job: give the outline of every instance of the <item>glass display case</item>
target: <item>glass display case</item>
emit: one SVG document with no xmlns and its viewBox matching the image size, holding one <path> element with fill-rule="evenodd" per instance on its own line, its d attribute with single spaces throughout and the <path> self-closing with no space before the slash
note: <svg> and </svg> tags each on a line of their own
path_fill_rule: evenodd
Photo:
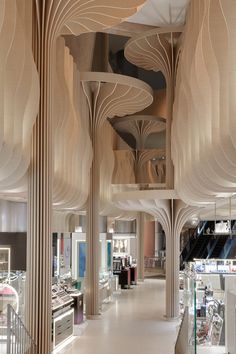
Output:
<svg viewBox="0 0 236 354">
<path fill-rule="evenodd" d="M 53 240 L 52 244 L 53 248 L 53 277 L 66 278 L 71 277 L 72 275 L 72 242 L 70 233 L 53 233 Z"/>
<path fill-rule="evenodd" d="M 102 304 L 108 302 L 112 300 L 113 293 L 118 291 L 119 286 L 118 281 L 118 276 L 114 275 L 113 275 L 111 271 L 107 272 L 100 272 L 99 275 L 99 296 L 100 308 L 102 308 Z"/>
<path fill-rule="evenodd" d="M 195 264 L 191 263 L 186 266 L 185 270 L 180 277 L 180 304 L 181 312 L 183 313 L 186 306 L 188 306 L 189 312 L 189 319 L 188 317 L 190 331 L 189 332 L 189 353 L 201 353 L 204 347 L 205 347 L 214 346 L 222 346 L 222 353 L 224 352 L 225 338 L 225 294 L 224 287 L 226 274 L 216 273 L 216 269 L 212 266 L 218 267 L 219 265 L 226 266 L 230 266 L 227 261 L 223 264 L 219 264 L 217 259 L 217 263 L 206 262 L 211 267 L 209 272 L 203 272 L 197 273 L 196 270 L 202 265 L 198 262 Z"/>
<path fill-rule="evenodd" d="M 196 324 L 197 326 L 196 317 L 196 283 L 195 274 L 190 269 L 186 269 L 181 275 L 181 279 L 180 284 L 181 284 L 180 297 L 180 302 L 181 312 L 183 313 L 186 306 L 188 309 L 187 314 L 188 312 L 188 350 L 189 354 L 197 354 L 197 333 Z"/>
</svg>

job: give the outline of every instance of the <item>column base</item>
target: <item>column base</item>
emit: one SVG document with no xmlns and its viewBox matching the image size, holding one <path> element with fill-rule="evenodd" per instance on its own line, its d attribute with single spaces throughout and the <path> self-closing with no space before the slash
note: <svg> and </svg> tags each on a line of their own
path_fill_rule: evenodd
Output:
<svg viewBox="0 0 236 354">
<path fill-rule="evenodd" d="M 179 320 L 180 320 L 181 316 L 180 315 L 176 317 L 170 317 L 166 315 L 164 315 L 164 317 L 166 320 L 167 321 L 171 322 L 175 322 Z"/>
<path fill-rule="evenodd" d="M 101 318 L 101 313 L 94 315 L 86 315 L 86 318 L 90 320 L 100 320 Z"/>
</svg>

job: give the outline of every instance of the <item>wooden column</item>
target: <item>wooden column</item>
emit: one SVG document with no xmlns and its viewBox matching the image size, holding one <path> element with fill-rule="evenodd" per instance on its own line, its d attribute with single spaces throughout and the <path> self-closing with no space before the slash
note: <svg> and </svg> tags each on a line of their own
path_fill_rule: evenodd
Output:
<svg viewBox="0 0 236 354">
<path fill-rule="evenodd" d="M 138 255 L 137 259 L 138 267 L 138 278 L 140 281 L 144 281 L 144 227 L 145 217 L 145 213 L 141 212 L 139 214 L 138 212 L 137 223 L 137 250 Z"/>
<path fill-rule="evenodd" d="M 179 242 L 179 238 L 176 238 L 173 233 L 166 238 L 166 318 L 169 320 L 176 320 L 179 316 Z"/>
<path fill-rule="evenodd" d="M 97 141 L 98 139 L 96 128 L 96 124 L 93 120 L 90 125 L 90 133 L 93 149 L 93 160 L 90 172 L 90 185 L 88 201 L 87 208 L 87 230 L 86 234 L 87 244 L 87 252 L 86 275 L 86 315 L 90 317 L 96 316 L 100 314 L 99 307 L 99 236 L 99 211 L 100 189 L 100 174 L 99 153 Z"/>
<path fill-rule="evenodd" d="M 28 197 L 28 222 L 27 245 L 27 294 L 26 309 L 27 327 L 30 333 L 37 345 L 37 354 L 47 354 L 51 353 L 51 294 L 52 248 L 51 225 L 52 203 L 52 137 L 50 107 L 50 65 L 47 45 L 48 41 L 46 37 L 42 26 L 44 14 L 42 6 L 37 17 L 35 8 L 34 10 L 33 47 L 35 59 L 39 75 L 40 85 L 40 103 L 38 116 L 33 130 L 32 139 L 32 149 L 31 162 L 29 172 Z"/>
</svg>

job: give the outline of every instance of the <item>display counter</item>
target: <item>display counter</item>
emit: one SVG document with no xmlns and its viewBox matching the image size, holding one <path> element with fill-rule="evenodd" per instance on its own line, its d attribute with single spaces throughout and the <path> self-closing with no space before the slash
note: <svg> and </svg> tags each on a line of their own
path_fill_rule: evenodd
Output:
<svg viewBox="0 0 236 354">
<path fill-rule="evenodd" d="M 236 282 L 235 273 L 228 273 L 222 274 L 222 272 L 217 273 L 215 268 L 212 267 L 209 272 L 196 272 L 195 269 L 199 269 L 199 263 L 194 266 L 193 261 L 180 277 L 180 299 L 182 310 L 183 311 L 187 305 L 189 309 L 189 316 L 192 316 L 191 322 L 189 327 L 191 330 L 191 335 L 188 342 L 197 347 L 222 346 L 222 352 L 224 352 L 225 340 L 226 335 L 225 328 L 226 317 L 225 316 L 225 299 L 226 295 L 225 290 L 225 283 L 227 278 L 231 277 L 234 282 Z M 225 262 L 224 266 L 231 266 L 230 262 Z M 215 266 L 218 267 L 219 263 L 215 261 Z M 198 353 L 197 348 L 195 353 Z M 212 264 L 207 263 L 212 266 Z"/>
<path fill-rule="evenodd" d="M 194 262 L 189 262 L 188 265 L 189 267 L 194 269 L 197 273 L 212 273 L 221 274 L 232 273 L 236 273 L 236 260 L 234 259 L 195 259 Z"/>
<path fill-rule="evenodd" d="M 132 264 L 131 261 L 132 258 L 129 256 L 125 256 L 127 257 L 114 257 L 113 260 L 113 274 L 118 276 L 119 278 L 119 285 L 120 285 L 122 289 L 126 289 L 130 288 L 131 285 L 137 285 L 137 268 L 136 264 Z"/>
<path fill-rule="evenodd" d="M 59 285 L 53 285 L 52 288 L 52 331 L 53 349 L 73 335 L 74 315 L 74 308 L 72 308 L 74 301 L 72 297 Z"/>
<path fill-rule="evenodd" d="M 72 290 L 70 293 L 70 295 L 74 301 L 73 305 L 74 311 L 74 324 L 77 325 L 81 324 L 83 322 L 84 318 L 83 312 L 84 300 L 84 296 L 82 292 Z"/>
<path fill-rule="evenodd" d="M 121 289 L 129 289 L 131 284 L 131 273 L 130 268 L 125 268 L 119 271 L 114 271 L 114 274 L 119 276 L 119 284 L 121 287 Z"/>
<path fill-rule="evenodd" d="M 135 265 L 133 266 L 131 266 L 130 269 L 130 281 L 132 285 L 137 285 L 137 266 Z"/>
<path fill-rule="evenodd" d="M 118 291 L 118 278 L 117 276 L 112 274 L 112 272 L 102 272 L 100 273 L 99 288 L 99 292 L 100 306 L 102 306 L 102 303 L 110 301 L 112 299 L 113 293 Z"/>
</svg>

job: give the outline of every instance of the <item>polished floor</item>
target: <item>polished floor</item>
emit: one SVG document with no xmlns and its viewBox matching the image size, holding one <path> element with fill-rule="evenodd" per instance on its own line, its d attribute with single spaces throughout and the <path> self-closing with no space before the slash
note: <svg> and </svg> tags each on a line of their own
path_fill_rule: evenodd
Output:
<svg viewBox="0 0 236 354">
<path fill-rule="evenodd" d="M 66 347 L 58 353 L 62 354 L 119 354 L 123 353 L 136 354 L 174 354 L 174 349 L 177 332 L 178 323 L 174 322 L 167 322 L 163 317 L 165 310 L 165 280 L 147 279 L 145 282 L 129 290 L 123 290 L 121 294 L 116 297 L 113 304 L 106 309 L 100 319 L 96 320 L 90 320 L 82 336 L 75 339 Z"/>
</svg>

